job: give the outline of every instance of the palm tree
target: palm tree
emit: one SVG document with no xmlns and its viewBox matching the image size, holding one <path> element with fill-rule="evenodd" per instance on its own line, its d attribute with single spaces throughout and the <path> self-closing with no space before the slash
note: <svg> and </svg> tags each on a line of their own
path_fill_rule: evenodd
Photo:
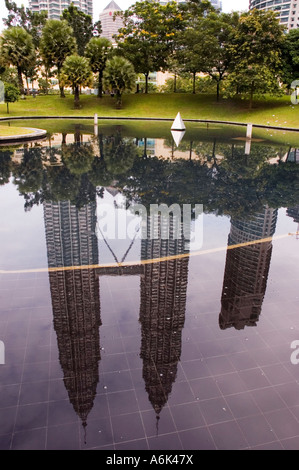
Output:
<svg viewBox="0 0 299 470">
<path fill-rule="evenodd" d="M 33 43 L 32 38 L 28 32 L 24 28 L 20 27 L 11 27 L 4 31 L 0 41 L 1 54 L 5 63 L 13 65 L 17 68 L 19 88 L 21 93 L 24 94 L 23 80 L 22 75 L 24 69 L 28 66 L 35 56 L 35 52 Z"/>
<path fill-rule="evenodd" d="M 106 67 L 104 73 L 104 77 L 105 85 L 107 89 L 116 94 L 116 106 L 120 109 L 122 102 L 122 94 L 127 91 L 131 91 L 134 89 L 136 82 L 136 76 L 134 68 L 132 64 L 126 59 L 122 57 L 116 56 L 111 59 L 107 61 Z"/>
<path fill-rule="evenodd" d="M 63 81 L 61 79 L 61 70 L 64 62 L 67 57 L 68 56 L 75 53 L 77 49 L 77 45 L 76 40 L 73 34 L 73 29 L 68 24 L 66 20 L 48 20 L 43 30 L 40 45 L 40 51 L 46 68 L 49 69 L 55 65 L 57 68 L 57 73 L 60 89 L 60 96 L 65 98 Z"/>
<path fill-rule="evenodd" d="M 80 95 L 79 92 L 81 86 L 85 86 L 91 84 L 92 78 L 91 70 L 89 64 L 88 59 L 75 54 L 68 57 L 65 61 L 61 70 L 65 80 L 69 85 L 71 85 L 74 91 L 74 104 L 75 108 L 79 108 L 79 99 Z"/>
<path fill-rule="evenodd" d="M 107 38 L 101 37 L 94 37 L 88 42 L 86 49 L 86 57 L 89 59 L 92 71 L 93 72 L 98 74 L 98 97 L 102 99 L 103 85 L 103 73 L 108 59 L 113 49 L 112 44 Z"/>
</svg>

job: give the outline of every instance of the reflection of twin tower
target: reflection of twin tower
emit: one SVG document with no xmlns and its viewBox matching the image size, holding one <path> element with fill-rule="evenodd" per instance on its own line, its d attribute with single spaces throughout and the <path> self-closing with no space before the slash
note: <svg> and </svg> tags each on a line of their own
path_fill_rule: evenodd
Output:
<svg viewBox="0 0 299 470">
<path fill-rule="evenodd" d="M 256 214 L 249 220 L 231 220 L 231 230 L 229 236 L 225 271 L 222 295 L 222 307 L 219 319 L 219 324 L 221 329 L 225 329 L 231 327 L 238 329 L 242 329 L 246 326 L 256 326 L 256 323 L 259 319 L 266 290 L 272 251 L 272 238 L 275 232 L 277 220 L 277 210 L 272 209 L 265 207 L 263 212 Z M 263 239 L 265 239 L 262 243 L 258 241 Z"/>
<path fill-rule="evenodd" d="M 87 269 L 88 266 L 98 264 L 98 249 L 96 233 L 96 202 L 90 203 L 80 210 L 67 201 L 58 203 L 50 202 L 44 204 L 44 210 L 49 268 L 57 268 L 87 266 L 83 269 L 50 270 L 49 275 L 53 309 L 54 325 L 57 335 L 60 362 L 64 373 L 64 381 L 71 403 L 85 426 L 88 414 L 92 408 L 99 380 L 98 367 L 100 356 L 99 328 L 101 324 L 99 284 L 99 278 L 95 269 Z M 154 410 L 158 414 L 166 403 L 177 375 L 177 365 L 181 355 L 182 331 L 185 319 L 189 256 L 145 265 L 136 271 L 141 276 L 140 295 L 141 354 L 145 387 Z M 277 218 L 277 211 L 267 208 L 262 212 L 249 221 L 232 221 L 225 271 L 220 320 L 220 327 L 224 329 L 233 326 L 237 329 L 255 325 L 260 314 L 266 287 L 272 249 L 271 239 L 265 242 L 229 249 L 234 245 L 270 237 L 274 234 Z M 144 239 L 141 243 L 141 259 L 146 260 L 187 253 L 184 239 L 174 240 L 164 240 L 159 237 L 155 239 Z M 117 274 L 113 269 L 111 275 Z"/>
<path fill-rule="evenodd" d="M 44 214 L 49 268 L 79 267 L 84 265 L 84 269 L 50 269 L 49 276 L 55 329 L 57 334 L 59 357 L 63 371 L 65 384 L 71 403 L 85 426 L 88 414 L 92 408 L 99 380 L 98 367 L 100 356 L 99 328 L 101 324 L 99 284 L 99 278 L 96 270 L 86 267 L 98 264 L 98 247 L 96 233 L 96 203 L 92 202 L 79 210 L 68 201 L 44 203 Z M 141 266 L 138 272 L 141 278 L 141 287 L 140 318 L 142 339 L 141 344 L 141 357 L 143 361 L 143 375 L 150 402 L 158 415 L 167 400 L 177 373 L 177 365 L 181 355 L 181 336 L 185 318 L 186 296 L 188 273 L 188 257 Z M 186 253 L 185 237 L 175 240 L 162 240 L 159 235 L 156 239 L 143 239 L 141 243 L 141 259 L 144 260 Z M 105 270 L 105 274 L 116 275 L 115 268 L 110 273 Z M 170 234 L 173 229 L 173 219 L 170 224 Z M 148 232 L 152 228 L 148 221 Z"/>
</svg>

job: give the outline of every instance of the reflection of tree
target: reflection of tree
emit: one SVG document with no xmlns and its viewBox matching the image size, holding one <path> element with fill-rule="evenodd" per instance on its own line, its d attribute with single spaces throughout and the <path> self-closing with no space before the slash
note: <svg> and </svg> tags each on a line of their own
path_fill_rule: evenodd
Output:
<svg viewBox="0 0 299 470">
<path fill-rule="evenodd" d="M 33 193 L 38 192 L 41 187 L 43 182 L 43 178 L 44 170 L 42 160 L 42 148 L 38 147 L 28 148 L 25 147 L 22 161 L 20 165 L 15 165 L 13 173 L 14 173 L 14 182 L 18 187 L 20 193 Z"/>
<path fill-rule="evenodd" d="M 113 175 L 120 175 L 124 174 L 131 169 L 134 161 L 138 153 L 135 144 L 130 140 L 126 140 L 122 138 L 120 133 L 116 133 L 115 135 L 111 137 L 106 139 L 103 150 L 104 154 L 104 158 L 107 170 L 107 171 Z"/>
<path fill-rule="evenodd" d="M 88 144 L 77 143 L 62 146 L 62 159 L 66 166 L 72 174 L 77 175 L 81 175 L 90 171 L 94 157 L 93 151 L 92 147 Z"/>
<path fill-rule="evenodd" d="M 3 150 L 1 151 L 0 152 L 0 185 L 4 185 L 8 183 L 9 181 L 10 176 L 11 172 L 11 158 L 12 152 L 9 150 Z"/>
<path fill-rule="evenodd" d="M 25 207 L 29 208 L 45 200 L 69 200 L 78 207 L 87 202 L 94 200 L 96 194 L 102 195 L 104 187 L 114 185 L 125 194 L 128 202 L 140 202 L 146 206 L 153 203 L 203 204 L 206 212 L 229 215 L 235 218 L 241 218 L 260 211 L 266 205 L 273 208 L 297 206 L 299 198 L 299 166 L 292 163 L 285 163 L 279 160 L 283 152 L 283 148 L 252 143 L 250 156 L 244 154 L 244 143 L 219 143 L 215 139 L 211 142 L 193 142 L 193 158 L 171 160 L 162 158 L 142 156 L 133 139 L 124 139 L 118 127 L 112 136 L 101 134 L 90 145 L 79 143 L 82 139 L 77 136 L 77 143 L 69 145 L 63 144 L 61 148 L 25 148 L 23 161 L 19 164 L 13 163 L 12 170 L 14 180 L 25 200 Z M 279 163 L 270 165 L 269 158 L 278 157 Z M 0 151 L 2 162 L 7 162 L 7 155 Z M 186 141 L 188 156 L 190 150 Z M 61 166 L 61 156 L 65 164 Z"/>
</svg>

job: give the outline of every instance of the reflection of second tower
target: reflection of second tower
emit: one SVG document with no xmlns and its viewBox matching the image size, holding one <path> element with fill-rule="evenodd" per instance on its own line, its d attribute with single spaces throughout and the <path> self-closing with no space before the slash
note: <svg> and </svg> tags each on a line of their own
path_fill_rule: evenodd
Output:
<svg viewBox="0 0 299 470">
<path fill-rule="evenodd" d="M 263 211 L 255 215 L 248 220 L 232 220 L 229 237 L 225 271 L 222 295 L 222 307 L 219 319 L 219 324 L 221 329 L 232 327 L 238 330 L 242 329 L 246 326 L 256 326 L 256 323 L 259 319 L 266 289 L 272 252 L 272 237 L 275 232 L 277 220 L 277 210 L 272 209 L 265 207 Z M 270 239 L 260 242 L 257 241 L 268 238 Z"/>
<path fill-rule="evenodd" d="M 183 224 L 179 222 L 181 232 L 180 238 L 172 239 L 174 223 L 174 216 L 170 220 L 169 239 L 161 239 L 161 224 L 159 219 L 158 229 L 155 240 L 150 238 L 151 228 L 151 222 L 148 217 L 147 234 L 149 238 L 142 240 L 141 254 L 142 260 L 148 260 L 157 259 L 156 263 L 146 264 L 141 279 L 141 294 L 140 317 L 142 337 L 141 354 L 143 361 L 143 376 L 149 399 L 158 416 L 167 401 L 177 374 L 177 366 L 181 356 L 182 340 L 182 331 L 185 320 L 186 298 L 188 278 L 188 268 L 189 258 L 183 254 L 188 254 L 187 241 L 183 232 Z M 181 254 L 183 257 L 162 261 L 158 259 Z"/>
</svg>

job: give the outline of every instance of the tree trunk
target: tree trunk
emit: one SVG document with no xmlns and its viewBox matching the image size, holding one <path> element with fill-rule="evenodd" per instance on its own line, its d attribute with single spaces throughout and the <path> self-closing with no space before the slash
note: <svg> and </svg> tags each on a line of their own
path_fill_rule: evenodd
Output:
<svg viewBox="0 0 299 470">
<path fill-rule="evenodd" d="M 100 70 L 98 76 L 98 98 L 102 98 L 103 90 L 103 70 Z"/>
<path fill-rule="evenodd" d="M 46 95 L 48 95 L 48 68 L 45 69 L 46 84 Z"/>
<path fill-rule="evenodd" d="M 77 84 L 74 89 L 74 105 L 75 109 L 79 109 L 80 105 L 79 87 Z"/>
<path fill-rule="evenodd" d="M 27 76 L 26 77 L 26 88 L 27 86 L 26 91 L 26 95 L 29 96 L 30 95 L 29 90 L 29 81 L 27 80 L 29 80 Z"/>
<path fill-rule="evenodd" d="M 177 76 L 175 72 L 174 79 L 174 93 L 176 93 L 177 89 Z"/>
<path fill-rule="evenodd" d="M 121 94 L 119 90 L 117 90 L 116 95 L 116 108 L 119 109 L 122 107 L 122 99 Z"/>
<path fill-rule="evenodd" d="M 9 114 L 9 102 L 7 102 L 7 114 Z"/>
<path fill-rule="evenodd" d="M 148 91 L 148 75 L 150 74 L 146 73 L 144 74 L 145 76 L 145 92 L 147 95 Z"/>
<path fill-rule="evenodd" d="M 254 84 L 254 81 L 252 81 L 251 85 L 250 96 L 249 109 L 252 109 L 253 101 Z"/>
<path fill-rule="evenodd" d="M 17 67 L 18 76 L 18 80 L 19 88 L 21 94 L 24 95 L 24 89 L 23 85 L 22 72 L 21 67 Z"/>
<path fill-rule="evenodd" d="M 67 133 L 62 133 L 62 144 L 66 144 L 66 141 Z"/>
<path fill-rule="evenodd" d="M 217 81 L 217 103 L 219 101 L 220 97 L 220 83 L 221 82 Z"/>
<path fill-rule="evenodd" d="M 196 72 L 193 72 L 193 94 L 197 93 L 196 92 L 196 87 L 195 89 L 196 81 Z"/>
<path fill-rule="evenodd" d="M 64 86 L 65 85 L 61 84 L 60 73 L 60 68 L 58 68 L 58 79 L 60 92 L 60 96 L 61 98 L 65 98 L 64 87 Z"/>
</svg>

